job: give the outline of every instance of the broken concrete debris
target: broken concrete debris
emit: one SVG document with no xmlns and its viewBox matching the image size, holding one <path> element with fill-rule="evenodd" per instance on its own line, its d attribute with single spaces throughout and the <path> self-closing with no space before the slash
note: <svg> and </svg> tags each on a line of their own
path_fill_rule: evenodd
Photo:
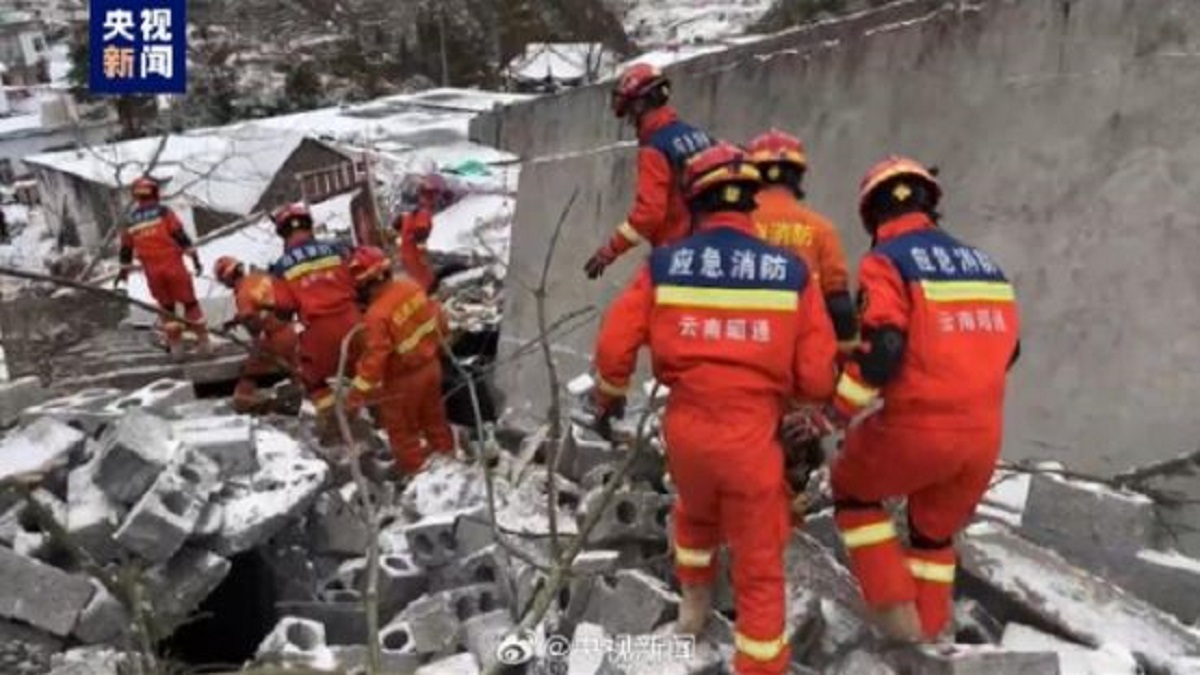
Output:
<svg viewBox="0 0 1200 675">
<path fill-rule="evenodd" d="M 0 480 L 14 479 L 18 480 L 38 477 L 68 463 L 72 456 L 82 450 L 86 439 L 82 432 L 62 422 L 51 419 L 39 419 L 4 438 L 0 445 Z"/>
<path fill-rule="evenodd" d="M 67 636 L 74 629 L 77 619 L 95 592 L 87 577 L 70 574 L 0 546 L 0 617 L 23 622 L 58 636 Z"/>
<path fill-rule="evenodd" d="M 8 382 L 0 383 L 0 427 L 9 427 L 17 423 L 22 412 L 27 409 L 40 404 L 51 397 L 49 390 L 45 388 L 37 377 L 29 376 Z"/>
<path fill-rule="evenodd" d="M 115 416 L 122 415 L 125 411 L 136 408 L 148 409 L 160 413 L 168 413 L 171 408 L 194 400 L 194 387 L 192 381 L 165 378 L 153 382 L 141 388 L 111 402 L 104 410 Z"/>
<path fill-rule="evenodd" d="M 109 497 L 127 506 L 136 502 L 150 487 L 179 451 L 180 445 L 172 436 L 169 422 L 164 418 L 139 408 L 133 408 L 122 416 L 104 436 L 100 453 L 100 462 L 94 480 Z"/>
</svg>

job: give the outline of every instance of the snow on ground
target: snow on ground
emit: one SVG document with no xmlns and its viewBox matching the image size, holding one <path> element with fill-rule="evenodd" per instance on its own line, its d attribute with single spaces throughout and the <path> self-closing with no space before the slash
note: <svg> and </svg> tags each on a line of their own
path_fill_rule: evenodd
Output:
<svg viewBox="0 0 1200 675">
<path fill-rule="evenodd" d="M 500 262 L 507 263 L 512 220 L 515 208 L 515 198 L 499 195 L 478 194 L 467 196 L 434 217 L 434 227 L 428 243 L 429 251 L 469 255 L 473 254 L 497 258 Z"/>
<path fill-rule="evenodd" d="M 1032 476 L 1030 474 L 1005 471 L 997 471 L 993 477 L 991 489 L 986 493 L 979 509 L 980 515 L 1002 521 L 1014 527 L 1020 526 L 1027 499 Z"/>
<path fill-rule="evenodd" d="M 46 259 L 54 252 L 55 240 L 52 233 L 47 230 L 41 211 L 37 209 L 32 210 L 21 204 L 7 204 L 2 206 L 6 217 L 11 239 L 9 243 L 0 244 L 0 264 L 30 271 L 44 271 Z M 5 285 L 13 281 L 6 280 Z"/>
<path fill-rule="evenodd" d="M 770 9 L 773 0 L 735 0 L 731 2 L 719 0 L 636 0 L 625 16 L 624 23 L 627 33 L 637 43 L 646 46 L 653 46 L 671 43 L 714 40 L 741 35 Z"/>
</svg>

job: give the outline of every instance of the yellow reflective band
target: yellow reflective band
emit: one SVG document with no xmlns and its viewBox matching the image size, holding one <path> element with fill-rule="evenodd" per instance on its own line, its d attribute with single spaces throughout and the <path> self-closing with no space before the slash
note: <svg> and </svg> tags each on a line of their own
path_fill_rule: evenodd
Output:
<svg viewBox="0 0 1200 675">
<path fill-rule="evenodd" d="M 374 383 L 360 376 L 356 376 L 352 382 L 352 386 L 357 390 L 364 392 L 369 391 L 379 386 L 378 383 Z"/>
<path fill-rule="evenodd" d="M 287 270 L 284 275 L 285 279 L 290 280 L 315 272 L 338 266 L 342 264 L 341 258 L 334 256 L 327 256 L 297 265 Z"/>
<path fill-rule="evenodd" d="M 754 640 L 737 631 L 735 635 L 735 646 L 738 651 L 758 661 L 771 661 L 782 653 L 786 645 L 786 641 L 783 635 L 771 640 Z"/>
<path fill-rule="evenodd" d="M 713 550 L 709 549 L 693 549 L 676 546 L 675 557 L 676 563 L 681 566 L 688 567 L 707 567 L 711 565 L 713 556 Z"/>
<path fill-rule="evenodd" d="M 659 305 L 701 308 L 788 311 L 797 311 L 798 291 L 758 289 L 705 288 L 682 286 L 659 286 L 656 290 L 656 301 Z"/>
<path fill-rule="evenodd" d="M 926 299 L 933 302 L 991 301 L 995 302 L 1014 301 L 1015 293 L 1011 284 L 1004 282 L 970 281 L 922 281 L 920 284 Z"/>
<path fill-rule="evenodd" d="M 843 398 L 860 408 L 871 404 L 879 396 L 879 390 L 860 383 L 848 373 L 843 373 L 838 381 L 836 392 L 838 396 Z"/>
<path fill-rule="evenodd" d="M 626 240 L 635 245 L 640 243 L 643 239 L 641 234 L 627 222 L 623 222 L 617 227 L 617 232 L 623 236 Z"/>
<path fill-rule="evenodd" d="M 858 527 L 842 531 L 841 535 L 845 546 L 849 549 L 856 548 L 877 544 L 898 537 L 893 523 L 888 521 Z"/>
<path fill-rule="evenodd" d="M 597 375 L 597 385 L 601 392 L 613 396 L 623 396 L 626 392 L 629 386 L 619 386 L 612 383 Z"/>
<path fill-rule="evenodd" d="M 435 317 L 422 324 L 408 337 L 399 344 L 396 348 L 396 353 L 403 354 L 409 352 L 418 347 L 422 340 L 427 336 L 438 331 L 438 319 Z"/>
<path fill-rule="evenodd" d="M 947 584 L 953 584 L 955 576 L 955 565 L 938 563 L 919 559 L 909 558 L 908 565 L 912 574 L 916 579 Z"/>
<path fill-rule="evenodd" d="M 333 407 L 336 401 L 335 397 L 332 393 L 314 400 L 314 407 L 319 411 Z"/>
</svg>

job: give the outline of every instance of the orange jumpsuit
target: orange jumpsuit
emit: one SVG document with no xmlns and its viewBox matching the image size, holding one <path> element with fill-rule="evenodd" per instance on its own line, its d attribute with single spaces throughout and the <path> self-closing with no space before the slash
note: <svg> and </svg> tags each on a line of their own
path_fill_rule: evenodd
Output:
<svg viewBox="0 0 1200 675">
<path fill-rule="evenodd" d="M 800 257 L 807 263 L 824 298 L 841 347 L 848 350 L 852 345 L 857 333 L 855 309 L 849 293 L 849 279 L 846 258 L 837 230 L 829 220 L 800 201 L 788 186 L 770 186 L 759 192 L 757 199 L 758 205 L 754 218 L 759 235 L 769 243 L 788 249 Z"/>
<path fill-rule="evenodd" d="M 419 471 L 431 452 L 454 453 L 454 438 L 448 423 L 442 397 L 442 370 L 440 358 L 440 341 L 449 332 L 443 314 L 437 303 L 426 295 L 416 282 L 402 277 L 389 282 L 372 301 L 365 315 L 365 345 L 357 367 L 351 395 L 351 409 L 376 403 L 397 464 L 406 475 Z"/>
<path fill-rule="evenodd" d="M 284 366 L 293 367 L 296 360 L 297 338 L 293 325 L 282 308 L 294 307 L 295 303 L 283 282 L 269 275 L 261 273 L 248 273 L 237 282 L 234 292 L 237 319 L 254 337 L 254 352 L 247 358 L 234 391 L 235 405 L 241 402 L 249 403 L 255 400 L 257 390 L 254 378 L 283 370 Z"/>
<path fill-rule="evenodd" d="M 689 158 L 711 146 L 714 141 L 706 132 L 679 120 L 676 111 L 671 106 L 664 106 L 646 114 L 639 120 L 636 194 L 634 203 L 626 218 L 609 240 L 608 246 L 617 257 L 645 240 L 655 247 L 675 242 L 689 234 L 690 226 L 689 210 L 683 198 L 680 177 Z"/>
<path fill-rule="evenodd" d="M 298 311 L 303 330 L 299 337 L 299 348 L 301 379 L 318 412 L 331 410 L 336 400 L 327 380 L 337 374 L 342 340 L 360 320 L 356 291 L 345 261 L 346 249 L 343 245 L 315 239 L 310 231 L 302 230 L 294 233 L 285 244 L 284 255 L 272 265 L 271 271 L 274 276 L 283 280 L 292 306 L 279 306 L 282 311 Z M 352 375 L 361 340 L 357 339 L 350 343 L 346 375 Z"/>
<path fill-rule="evenodd" d="M 416 211 L 402 215 L 400 219 L 398 247 L 401 264 L 406 273 L 426 291 L 432 287 L 435 277 L 429 261 L 425 246 L 432 230 L 432 206 L 423 202 Z"/>
<path fill-rule="evenodd" d="M 208 333 L 203 326 L 204 316 L 195 294 L 192 278 L 184 263 L 184 255 L 192 251 L 193 245 L 177 215 L 168 207 L 157 202 L 137 205 L 129 214 L 121 232 L 119 258 L 122 265 L 129 265 L 135 257 L 142 266 L 150 293 L 159 306 L 174 315 L 177 305 L 183 305 L 185 319 L 202 324 L 194 332 L 203 340 Z M 159 317 L 159 324 L 166 335 L 168 344 L 179 343 L 186 324 Z"/>
<path fill-rule="evenodd" d="M 936 637 L 949 623 L 955 567 L 952 538 L 969 520 L 988 485 L 1000 450 L 1006 373 L 1018 353 L 1018 312 L 1013 289 L 995 263 L 984 252 L 962 243 L 940 229 L 924 214 L 909 214 L 880 225 L 874 248 L 864 257 L 859 270 L 862 343 L 839 380 L 833 406 L 849 417 L 882 400 L 885 407 L 848 431 L 843 451 L 833 464 L 831 476 L 836 520 L 867 603 L 877 608 L 915 600 L 927 638 Z M 882 499 L 907 496 L 911 547 L 903 550 Z"/>
<path fill-rule="evenodd" d="M 639 346 L 649 344 L 655 377 L 671 389 L 663 421 L 670 470 L 679 494 L 673 512 L 676 573 L 683 583 L 695 586 L 713 583 L 715 550 L 724 538 L 731 548 L 737 613 L 736 666 L 739 673 L 784 673 L 787 663 L 783 555 L 789 531 L 783 453 L 776 434 L 786 399 L 791 397 L 822 398 L 832 394 L 835 378 L 835 338 L 819 294 L 803 261 L 782 249 L 765 244 L 756 236 L 750 217 L 739 213 L 714 213 L 697 234 L 652 252 L 650 260 L 610 308 L 598 333 L 595 363 L 601 394 L 621 396 L 634 372 Z"/>
</svg>

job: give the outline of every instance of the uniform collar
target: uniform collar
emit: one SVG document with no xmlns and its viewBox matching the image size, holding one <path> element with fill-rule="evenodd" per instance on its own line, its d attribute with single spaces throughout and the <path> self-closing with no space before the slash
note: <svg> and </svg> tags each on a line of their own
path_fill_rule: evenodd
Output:
<svg viewBox="0 0 1200 675">
<path fill-rule="evenodd" d="M 645 113 L 638 119 L 638 133 L 639 139 L 643 142 L 648 141 L 649 137 L 667 125 L 678 120 L 678 116 L 676 111 L 671 105 L 665 105 Z"/>
<path fill-rule="evenodd" d="M 875 240 L 880 243 L 916 231 L 934 229 L 936 226 L 927 214 L 922 212 L 916 212 L 903 215 L 885 222 L 876 229 Z"/>
<path fill-rule="evenodd" d="M 699 222 L 697 229 L 702 232 L 709 232 L 719 228 L 732 229 L 747 234 L 756 235 L 756 230 L 752 219 L 749 214 L 732 211 L 721 211 L 707 215 Z"/>
</svg>

